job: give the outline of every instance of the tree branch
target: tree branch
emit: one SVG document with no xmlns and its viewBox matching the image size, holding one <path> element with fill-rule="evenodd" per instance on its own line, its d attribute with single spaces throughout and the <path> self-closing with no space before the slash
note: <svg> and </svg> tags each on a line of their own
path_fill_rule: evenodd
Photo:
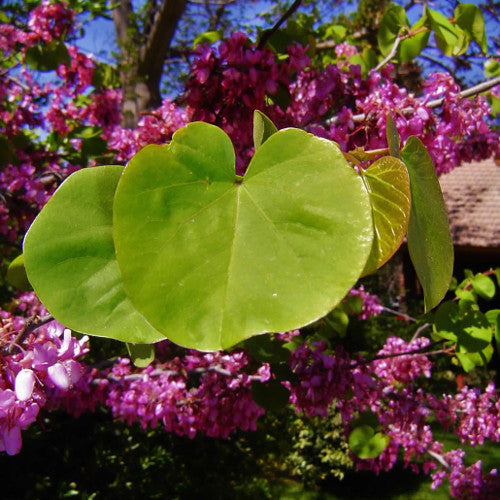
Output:
<svg viewBox="0 0 500 500">
<path fill-rule="evenodd" d="M 145 44 L 141 49 L 140 57 L 141 61 L 141 70 L 144 74 L 153 76 L 155 78 L 160 79 L 167 50 L 169 47 L 180 19 L 186 8 L 186 0 L 164 0 L 162 6 L 156 13 L 150 35 Z"/>
<path fill-rule="evenodd" d="M 472 96 L 490 89 L 500 84 L 500 77 L 496 77 L 464 90 L 457 94 L 459 97 L 464 98 Z M 426 103 L 426 108 L 433 108 L 441 106 L 443 104 L 445 97 L 433 100 Z M 353 115 L 352 120 L 356 122 L 361 122 L 366 119 L 366 115 L 362 113 L 362 114 Z M 410 106 L 402 109 L 399 112 L 404 115 L 409 115 L 414 112 L 414 108 Z M 335 116 L 325 121 L 325 125 L 333 125 L 337 123 L 339 117 Z"/>
<path fill-rule="evenodd" d="M 374 71 L 378 71 L 388 63 L 389 63 L 392 58 L 396 55 L 397 51 L 398 48 L 401 41 L 401 37 L 398 35 L 396 38 L 394 43 L 389 53 L 380 63 L 375 66 Z"/>
<path fill-rule="evenodd" d="M 258 45 L 257 49 L 262 49 L 270 38 L 280 27 L 299 7 L 302 1 L 303 0 L 295 0 L 293 3 L 272 28 L 264 33 L 261 38 Z"/>
<path fill-rule="evenodd" d="M 54 320 L 54 317 L 50 315 L 48 315 L 41 317 L 37 316 L 33 316 L 27 319 L 25 325 L 19 332 L 12 343 L 10 345 L 8 350 L 8 354 L 13 354 L 15 348 L 20 346 L 30 333 L 36 329 Z"/>
</svg>

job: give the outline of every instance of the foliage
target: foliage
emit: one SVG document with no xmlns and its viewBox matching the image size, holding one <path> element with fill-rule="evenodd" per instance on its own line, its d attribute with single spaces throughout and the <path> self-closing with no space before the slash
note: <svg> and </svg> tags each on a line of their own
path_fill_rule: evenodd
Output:
<svg viewBox="0 0 500 500">
<path fill-rule="evenodd" d="M 437 423 L 472 444 L 499 440 L 500 396 L 491 381 L 440 396 L 429 391 L 433 357 L 440 354 L 473 373 L 485 373 L 498 336 L 498 309 L 483 305 L 497 294 L 493 271 L 468 277 L 456 289 L 456 297 L 434 311 L 451 281 L 451 248 L 436 176 L 464 162 L 498 153 L 498 134 L 492 127 L 487 99 L 473 94 L 494 87 L 496 80 L 464 93 L 449 74 L 430 74 L 422 83 L 423 93 L 415 96 L 395 82 L 391 61 L 402 65 L 433 38 L 444 54 L 461 55 L 471 43 L 485 49 L 484 22 L 475 6 L 459 6 L 451 18 L 426 6 L 418 25 L 410 27 L 405 13 L 393 4 L 372 25 L 382 43 L 358 42 L 335 22 L 317 29 L 309 16 L 287 17 L 301 3 L 296 1 L 273 30 L 261 32 L 256 43 L 239 32 L 189 51 L 190 67 L 182 97 L 139 116 L 134 130 L 119 125 L 132 101 L 142 110 L 123 77 L 131 74 L 134 93 L 146 81 L 153 96 L 158 67 L 149 73 L 124 51 L 120 70 L 123 98 L 115 69 L 98 63 L 76 49 L 75 12 L 65 4 L 41 2 L 26 15 L 27 21 L 0 25 L 0 87 L 1 231 L 4 269 L 20 252 L 21 239 L 30 226 L 24 245 L 27 274 L 43 302 L 62 324 L 54 322 L 32 291 L 16 294 L 7 284 L 3 289 L 0 389 L 0 448 L 13 456 L 22 450 L 21 434 L 45 411 L 63 409 L 75 417 L 101 407 L 125 423 L 179 435 L 179 441 L 201 435 L 204 442 L 257 429 L 265 413 L 294 411 L 324 420 L 335 403 L 355 468 L 388 471 L 400 460 L 404 466 L 430 474 L 435 488 L 448 477 L 453 497 L 493 496 L 499 489 L 497 472 L 482 472 L 479 464 L 468 464 L 461 449 L 446 450 L 433 430 Z M 408 245 L 424 289 L 427 314 L 402 336 L 389 336 L 377 345 L 353 341 L 363 320 L 390 310 L 362 287 L 349 289 L 363 273 L 373 272 L 394 253 L 406 231 L 409 216 Z M 147 44 L 158 27 L 148 1 L 140 18 L 128 17 L 140 31 L 125 32 L 122 48 L 134 40 Z M 103 347 L 66 327 L 129 341 L 130 357 L 147 368 L 132 365 L 123 345 L 104 342 Z M 149 343 L 166 337 L 195 348 L 232 350 L 205 353 L 162 340 L 151 350 L 136 330 L 152 331 Z M 270 493 L 258 477 L 240 485 L 258 496 Z M 23 264 L 15 260 L 7 275 L 23 286 Z M 304 464 L 301 473 L 312 482 L 322 471 Z M 173 456 L 156 448 L 151 453 L 164 466 Z M 320 45 L 331 37 L 335 43 L 322 58 Z M 124 493 L 128 482 L 121 474 L 113 484 Z M 291 456 L 277 439 L 276 457 Z M 97 2 L 93 16 L 106 13 Z M 147 469 L 147 457 L 136 462 Z M 348 228 L 339 236 L 332 228 Z M 498 85 L 489 96 L 498 97 Z"/>
</svg>

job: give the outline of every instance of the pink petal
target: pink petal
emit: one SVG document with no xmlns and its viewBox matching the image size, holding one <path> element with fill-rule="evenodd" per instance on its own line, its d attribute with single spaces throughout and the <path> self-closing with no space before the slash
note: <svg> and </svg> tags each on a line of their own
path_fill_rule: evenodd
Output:
<svg viewBox="0 0 500 500">
<path fill-rule="evenodd" d="M 21 401 L 25 401 L 31 398 L 32 393 L 34 388 L 35 378 L 32 370 L 28 369 L 22 369 L 17 375 L 15 381 L 15 391 L 17 398 Z"/>
</svg>

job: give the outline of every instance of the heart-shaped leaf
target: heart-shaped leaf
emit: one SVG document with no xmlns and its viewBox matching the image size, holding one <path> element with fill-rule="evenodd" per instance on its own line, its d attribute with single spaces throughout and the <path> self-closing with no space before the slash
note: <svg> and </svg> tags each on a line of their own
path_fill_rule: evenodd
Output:
<svg viewBox="0 0 500 500">
<path fill-rule="evenodd" d="M 373 428 L 368 425 L 362 425 L 353 429 L 349 435 L 348 442 L 350 448 L 360 459 L 370 459 L 378 457 L 388 445 L 390 440 L 390 437 L 380 432 L 375 433 Z"/>
<path fill-rule="evenodd" d="M 407 230 L 410 212 L 410 186 L 408 172 L 403 162 L 392 156 L 387 156 L 381 158 L 372 164 L 364 173 L 365 184 L 369 194 L 373 212 L 374 236 L 372 249 L 362 275 L 370 274 L 387 262 L 400 246 L 403 240 Z"/>
<path fill-rule="evenodd" d="M 325 315 L 342 299 L 357 280 L 367 260 L 373 236 L 370 202 L 360 177 L 347 163 L 339 149 L 331 142 L 296 129 L 285 129 L 274 134 L 258 149 L 243 180 L 235 175 L 234 152 L 230 139 L 221 129 L 205 123 L 195 122 L 176 132 L 169 147 L 151 145 L 139 152 L 128 164 L 117 188 L 114 205 L 114 234 L 117 258 L 122 274 L 126 291 L 137 309 L 161 332 L 178 344 L 202 350 L 227 348 L 253 335 L 273 331 L 288 331 L 310 323 Z"/>
<path fill-rule="evenodd" d="M 115 189 L 123 170 L 122 166 L 104 166 L 80 170 L 73 174 L 60 186 L 32 224 L 24 240 L 24 256 L 27 275 L 37 294 L 50 313 L 61 323 L 74 330 L 92 335 L 108 337 L 130 342 L 155 342 L 165 337 L 153 328 L 134 308 L 124 292 L 119 268 L 115 256 L 112 234 L 112 206 Z"/>
<path fill-rule="evenodd" d="M 408 231 L 408 247 L 411 259 L 424 292 L 424 303 L 426 311 L 430 310 L 440 302 L 446 293 L 452 278 L 453 266 L 453 246 L 443 197 L 432 160 L 423 143 L 416 136 L 410 136 L 407 141 L 401 153 L 402 160 L 407 166 L 410 178 L 411 200 L 411 210 Z"/>
</svg>

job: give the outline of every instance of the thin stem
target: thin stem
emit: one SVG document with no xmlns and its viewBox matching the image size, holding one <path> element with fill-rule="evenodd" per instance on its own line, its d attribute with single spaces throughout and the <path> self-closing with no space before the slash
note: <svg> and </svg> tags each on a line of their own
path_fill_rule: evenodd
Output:
<svg viewBox="0 0 500 500">
<path fill-rule="evenodd" d="M 417 322 L 417 319 L 401 311 L 396 310 L 383 306 L 383 310 L 389 313 L 403 318 L 408 321 L 415 322 Z"/>
<path fill-rule="evenodd" d="M 417 338 L 418 338 L 422 331 L 423 331 L 431 325 L 430 323 L 425 323 L 417 329 L 411 340 L 412 341 L 413 341 Z"/>
<path fill-rule="evenodd" d="M 396 55 L 398 47 L 402 39 L 399 35 L 396 38 L 394 43 L 390 51 L 386 57 L 376 66 L 375 65 L 374 71 L 378 71 L 388 63 L 390 62 L 392 58 Z"/>
<path fill-rule="evenodd" d="M 21 329 L 11 345 L 10 345 L 8 350 L 8 354 L 13 354 L 15 347 L 19 348 L 27 337 L 32 332 L 36 329 L 54 320 L 54 316 L 48 315 L 42 317 L 35 315 L 27 319 L 23 328 Z"/>
<path fill-rule="evenodd" d="M 280 27 L 299 7 L 302 1 L 303 0 L 295 0 L 293 3 L 272 28 L 264 33 L 260 40 L 257 48 L 262 49 L 271 37 Z"/>
</svg>

